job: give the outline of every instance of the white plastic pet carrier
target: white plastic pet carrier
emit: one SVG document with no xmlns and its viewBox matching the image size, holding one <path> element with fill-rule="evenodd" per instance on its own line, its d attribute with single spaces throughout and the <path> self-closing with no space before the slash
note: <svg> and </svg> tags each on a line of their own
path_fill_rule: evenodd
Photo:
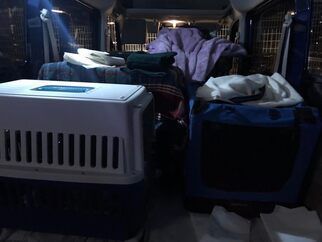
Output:
<svg viewBox="0 0 322 242">
<path fill-rule="evenodd" d="M 152 95 L 142 86 L 51 81 L 27 80 L 19 80 L 0 84 L 0 176 L 17 178 L 56 181 L 88 183 L 115 184 L 132 184 L 142 180 L 144 176 L 143 123 L 147 125 L 153 125 Z"/>
</svg>

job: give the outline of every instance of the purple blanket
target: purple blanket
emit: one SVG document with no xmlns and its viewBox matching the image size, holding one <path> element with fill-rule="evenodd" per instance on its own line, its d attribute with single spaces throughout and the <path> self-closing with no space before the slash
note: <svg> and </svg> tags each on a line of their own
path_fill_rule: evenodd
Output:
<svg viewBox="0 0 322 242">
<path fill-rule="evenodd" d="M 235 56 L 246 55 L 246 50 L 239 45 L 220 38 L 215 38 L 208 40 L 204 39 L 198 29 L 194 28 L 183 28 L 173 29 L 163 28 L 159 33 L 157 39 L 149 44 L 148 49 L 148 53 L 152 53 L 171 52 L 169 51 L 177 52 L 177 56 L 175 56 L 175 65 L 182 69 L 188 81 L 194 80 L 195 81 L 204 81 L 210 73 L 220 56 Z"/>
</svg>

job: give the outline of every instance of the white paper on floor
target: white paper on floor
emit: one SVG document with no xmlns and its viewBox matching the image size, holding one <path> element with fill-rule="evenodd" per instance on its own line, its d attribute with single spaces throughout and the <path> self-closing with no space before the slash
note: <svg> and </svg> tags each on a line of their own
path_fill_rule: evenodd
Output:
<svg viewBox="0 0 322 242">
<path fill-rule="evenodd" d="M 216 206 L 213 210 L 210 217 L 209 228 L 207 234 L 204 235 L 200 241 L 201 242 L 248 242 L 250 233 L 250 221 L 247 220 L 232 212 L 228 212 L 224 207 Z"/>
<path fill-rule="evenodd" d="M 267 238 L 266 240 L 270 242 L 322 242 L 322 228 L 321 223 L 318 216 L 316 212 L 310 211 L 303 207 L 292 209 L 285 208 L 280 206 L 276 206 L 275 210 L 270 214 L 261 214 L 260 219 L 263 225 Z"/>
</svg>

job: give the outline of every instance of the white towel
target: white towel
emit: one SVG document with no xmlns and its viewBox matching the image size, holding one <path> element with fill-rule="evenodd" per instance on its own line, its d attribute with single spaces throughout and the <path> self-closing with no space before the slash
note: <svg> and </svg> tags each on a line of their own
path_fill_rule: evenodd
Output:
<svg viewBox="0 0 322 242">
<path fill-rule="evenodd" d="M 250 221 L 247 220 L 232 212 L 228 212 L 224 207 L 216 206 L 213 210 L 210 218 L 210 222 L 208 232 L 201 238 L 200 242 L 248 242 L 250 233 Z"/>
<path fill-rule="evenodd" d="M 302 102 L 303 102 L 303 99 L 291 85 L 279 74 L 275 72 L 271 77 L 259 74 L 247 76 L 236 75 L 224 76 L 216 78 L 211 77 L 205 84 L 197 90 L 197 97 L 207 101 L 214 101 L 214 100 L 230 102 L 232 98 L 241 97 L 247 97 L 260 94 L 261 88 L 265 88 L 265 92 L 262 98 L 258 100 L 245 102 L 244 104 L 251 105 L 255 105 L 265 107 L 280 107 L 293 106 Z"/>
<path fill-rule="evenodd" d="M 83 48 L 80 48 L 77 50 L 78 54 L 79 54 L 95 62 L 106 65 L 113 66 L 120 66 L 125 65 L 125 61 L 124 58 L 110 56 L 109 53 L 101 51 L 92 50 Z"/>
<path fill-rule="evenodd" d="M 306 208 L 302 207 L 291 209 L 280 207 L 278 206 L 272 214 L 261 214 L 261 219 L 270 241 L 275 242 L 322 242 L 322 227 L 318 216 L 316 212 L 312 211 L 308 211 Z"/>
<path fill-rule="evenodd" d="M 84 67 L 88 69 L 100 67 L 106 67 L 106 65 L 100 64 L 89 59 L 81 55 L 72 53 L 65 52 L 63 57 L 66 62 L 76 65 L 79 65 Z"/>
</svg>

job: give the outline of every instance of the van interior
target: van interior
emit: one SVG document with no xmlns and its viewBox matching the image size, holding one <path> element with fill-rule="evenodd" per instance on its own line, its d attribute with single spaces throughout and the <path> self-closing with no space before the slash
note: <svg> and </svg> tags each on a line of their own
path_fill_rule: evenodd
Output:
<svg viewBox="0 0 322 242">
<path fill-rule="evenodd" d="M 322 124 L 322 6 L 321 0 L 42 0 L 0 0 L 0 241 L 35 242 L 59 241 L 216 242 L 250 242 L 322 241 L 322 146 L 320 135 Z"/>
</svg>

